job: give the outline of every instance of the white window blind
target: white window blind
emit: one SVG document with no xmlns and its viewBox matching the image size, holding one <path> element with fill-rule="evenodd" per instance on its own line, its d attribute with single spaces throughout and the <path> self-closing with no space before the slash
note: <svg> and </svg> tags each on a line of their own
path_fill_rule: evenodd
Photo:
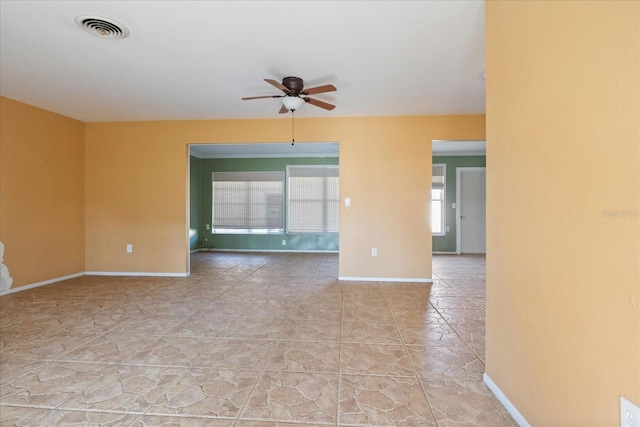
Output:
<svg viewBox="0 0 640 427">
<path fill-rule="evenodd" d="M 431 209 L 432 235 L 445 235 L 445 190 L 446 164 L 432 164 Z"/>
<path fill-rule="evenodd" d="M 284 188 L 284 172 L 212 172 L 213 185 L 212 206 L 212 232 L 217 233 L 258 233 L 283 232 L 284 217 L 283 212 Z"/>
<path fill-rule="evenodd" d="M 288 166 L 287 170 L 288 178 L 288 232 L 295 233 L 339 233 L 339 166 Z"/>
</svg>

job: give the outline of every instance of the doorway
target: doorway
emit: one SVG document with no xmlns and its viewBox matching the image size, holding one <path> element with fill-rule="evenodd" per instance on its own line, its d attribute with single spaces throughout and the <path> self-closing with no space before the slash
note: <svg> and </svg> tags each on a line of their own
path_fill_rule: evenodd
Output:
<svg viewBox="0 0 640 427">
<path fill-rule="evenodd" d="M 456 214 L 457 237 L 456 254 L 486 254 L 486 167 L 460 167 L 456 169 L 456 181 L 457 185 L 456 194 L 456 205 L 457 207 Z"/>
</svg>

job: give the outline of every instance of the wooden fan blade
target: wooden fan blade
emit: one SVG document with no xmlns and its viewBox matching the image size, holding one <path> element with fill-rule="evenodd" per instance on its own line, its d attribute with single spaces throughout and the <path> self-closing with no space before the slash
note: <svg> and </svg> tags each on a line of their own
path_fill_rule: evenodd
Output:
<svg viewBox="0 0 640 427">
<path fill-rule="evenodd" d="M 288 94 L 289 94 L 290 90 L 279 82 L 272 79 L 265 79 L 263 80 L 270 84 Z"/>
<path fill-rule="evenodd" d="M 302 95 L 306 95 L 322 93 L 335 91 L 337 90 L 334 85 L 328 84 L 330 85 L 326 85 L 305 89 L 301 92 Z"/>
<path fill-rule="evenodd" d="M 306 102 L 318 107 L 328 110 L 333 110 L 336 106 L 316 99 L 306 97 L 302 99 Z"/>
<path fill-rule="evenodd" d="M 283 96 L 277 95 L 271 95 L 269 96 L 263 96 L 245 97 L 241 98 L 241 100 L 250 100 L 254 99 L 271 98 L 279 98 Z"/>
<path fill-rule="evenodd" d="M 279 111 L 280 114 L 286 113 L 290 111 L 283 105 L 282 105 Z"/>
</svg>

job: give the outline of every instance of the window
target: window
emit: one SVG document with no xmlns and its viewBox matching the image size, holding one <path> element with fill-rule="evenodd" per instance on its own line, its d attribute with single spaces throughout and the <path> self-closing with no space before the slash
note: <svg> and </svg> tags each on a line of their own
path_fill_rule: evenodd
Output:
<svg viewBox="0 0 640 427">
<path fill-rule="evenodd" d="M 446 164 L 432 164 L 432 171 L 431 202 L 431 213 L 432 235 L 445 235 L 445 186 Z"/>
<path fill-rule="evenodd" d="M 212 233 L 282 233 L 284 228 L 283 202 L 284 198 L 284 172 L 213 172 L 212 177 L 213 182 L 212 207 Z"/>
<path fill-rule="evenodd" d="M 339 166 L 287 166 L 288 184 L 288 232 L 295 233 L 339 233 Z"/>
</svg>

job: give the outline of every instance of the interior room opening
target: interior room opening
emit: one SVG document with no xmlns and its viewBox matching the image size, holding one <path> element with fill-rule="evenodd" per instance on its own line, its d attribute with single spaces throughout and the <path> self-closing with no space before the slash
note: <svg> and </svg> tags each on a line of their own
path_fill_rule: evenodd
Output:
<svg viewBox="0 0 640 427">
<path fill-rule="evenodd" d="M 190 144 L 188 152 L 188 241 L 189 253 L 200 251 L 295 252 L 339 252 L 339 144 L 335 142 L 289 143 L 209 144 Z"/>
</svg>

